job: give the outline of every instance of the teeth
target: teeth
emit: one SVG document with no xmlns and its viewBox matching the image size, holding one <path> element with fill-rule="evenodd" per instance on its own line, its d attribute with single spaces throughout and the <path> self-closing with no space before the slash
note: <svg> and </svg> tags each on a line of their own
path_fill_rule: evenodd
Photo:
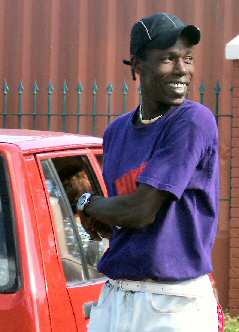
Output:
<svg viewBox="0 0 239 332">
<path fill-rule="evenodd" d="M 185 87 L 186 85 L 186 83 L 176 83 L 173 82 L 169 83 L 170 86 L 175 87 Z"/>
</svg>

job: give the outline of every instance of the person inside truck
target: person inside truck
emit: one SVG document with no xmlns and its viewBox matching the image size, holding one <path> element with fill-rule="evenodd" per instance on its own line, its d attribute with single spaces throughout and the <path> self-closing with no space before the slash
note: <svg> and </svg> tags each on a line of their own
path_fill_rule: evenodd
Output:
<svg viewBox="0 0 239 332">
<path fill-rule="evenodd" d="M 68 165 L 63 168 L 59 174 L 68 199 L 72 209 L 74 216 L 76 222 L 82 239 L 86 260 L 89 266 L 91 266 L 95 269 L 98 262 L 99 258 L 103 253 L 108 246 L 108 241 L 102 237 L 99 240 L 103 241 L 100 243 L 91 238 L 88 233 L 85 233 L 84 228 L 82 228 L 80 216 L 76 212 L 76 204 L 80 196 L 85 192 L 92 192 L 93 190 L 88 176 L 86 172 L 82 166 L 76 165 Z"/>
<path fill-rule="evenodd" d="M 123 62 L 131 67 L 133 79 L 138 75 L 141 85 L 142 101 L 136 109 L 118 118 L 109 125 L 105 132 L 103 141 L 104 153 L 103 174 L 109 193 L 109 198 L 94 195 L 90 192 L 84 193 L 78 201 L 77 208 L 86 230 L 97 239 L 102 224 L 114 228 L 109 247 L 98 264 L 98 270 L 108 277 L 97 306 L 92 309 L 89 332 L 119 332 L 129 329 L 133 332 L 143 331 L 152 332 L 158 331 L 183 332 L 218 332 L 217 302 L 208 275 L 212 270 L 212 250 L 215 240 L 218 222 L 218 195 L 219 189 L 218 152 L 218 131 L 213 112 L 203 105 L 187 99 L 189 87 L 194 71 L 193 48 L 200 42 L 200 30 L 195 26 L 186 24 L 176 16 L 166 13 L 157 13 L 151 16 L 143 18 L 135 23 L 131 31 L 130 52 L 131 59 Z"/>
<path fill-rule="evenodd" d="M 75 168 L 73 165 L 71 168 L 71 166 L 64 169 L 64 173 L 68 176 L 64 176 L 60 175 L 66 193 L 72 208 L 75 213 L 76 211 L 76 204 L 80 196 L 85 192 L 93 192 L 92 187 L 88 177 L 84 169 Z M 78 214 L 77 217 L 79 218 Z"/>
</svg>

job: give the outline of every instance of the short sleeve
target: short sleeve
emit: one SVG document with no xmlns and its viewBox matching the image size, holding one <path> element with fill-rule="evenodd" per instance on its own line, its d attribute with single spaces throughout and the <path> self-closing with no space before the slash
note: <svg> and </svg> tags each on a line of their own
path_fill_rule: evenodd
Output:
<svg viewBox="0 0 239 332">
<path fill-rule="evenodd" d="M 202 127 L 202 125 L 190 120 L 188 122 L 186 119 L 178 121 L 177 125 L 173 125 L 166 131 L 165 138 L 160 140 L 156 145 L 156 147 L 144 170 L 137 179 L 138 183 L 142 183 L 150 185 L 160 190 L 164 190 L 170 192 L 176 196 L 176 198 L 180 199 L 189 182 L 207 147 L 207 141 L 205 131 Z"/>
<path fill-rule="evenodd" d="M 110 132 L 109 128 L 107 128 L 104 133 L 103 138 L 103 145 L 102 143 L 103 148 L 103 152 L 104 154 L 106 153 L 108 149 L 110 133 L 108 132 Z"/>
</svg>

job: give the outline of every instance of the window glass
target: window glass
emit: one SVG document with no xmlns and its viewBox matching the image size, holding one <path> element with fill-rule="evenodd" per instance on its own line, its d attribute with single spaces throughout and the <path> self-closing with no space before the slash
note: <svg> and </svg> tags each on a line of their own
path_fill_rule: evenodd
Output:
<svg viewBox="0 0 239 332">
<path fill-rule="evenodd" d="M 12 292 L 16 290 L 18 281 L 17 278 L 16 257 L 15 242 L 13 232 L 13 221 L 12 208 L 10 198 L 9 185 L 8 176 L 5 163 L 3 158 L 4 157 L 0 156 L 0 215 L 0 292 Z"/>
<path fill-rule="evenodd" d="M 101 194 L 101 190 L 88 161 L 86 157 L 82 156 L 80 157 L 65 157 L 50 159 L 42 161 L 43 169 L 50 198 L 51 209 L 57 235 L 57 240 L 59 244 L 60 253 L 66 278 L 68 282 L 79 281 L 85 281 L 91 279 L 102 278 L 101 274 L 97 272 L 97 264 L 104 251 L 107 246 L 107 241 L 103 240 L 99 242 L 91 240 L 89 235 L 85 231 L 81 224 L 80 218 L 76 213 L 76 202 L 83 192 L 92 192 Z"/>
</svg>

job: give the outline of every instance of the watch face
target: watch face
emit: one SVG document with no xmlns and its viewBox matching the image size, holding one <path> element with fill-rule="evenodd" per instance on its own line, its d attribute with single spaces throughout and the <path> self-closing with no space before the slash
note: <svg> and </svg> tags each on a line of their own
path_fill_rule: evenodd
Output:
<svg viewBox="0 0 239 332">
<path fill-rule="evenodd" d="M 90 202 L 90 197 L 93 195 L 90 193 L 84 193 L 79 199 L 77 205 L 77 209 L 81 211 L 83 211 L 86 205 Z"/>
<path fill-rule="evenodd" d="M 84 195 L 80 197 L 79 203 L 80 205 L 84 205 L 86 203 L 87 199 L 88 198 Z"/>
</svg>

